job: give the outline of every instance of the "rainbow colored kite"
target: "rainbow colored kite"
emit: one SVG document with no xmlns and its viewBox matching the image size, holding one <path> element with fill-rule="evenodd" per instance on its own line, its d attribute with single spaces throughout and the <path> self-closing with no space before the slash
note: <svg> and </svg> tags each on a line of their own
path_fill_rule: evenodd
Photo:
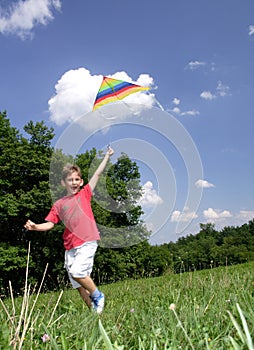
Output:
<svg viewBox="0 0 254 350">
<path fill-rule="evenodd" d="M 103 76 L 103 80 L 99 90 L 94 103 L 93 110 L 95 110 L 108 103 L 123 99 L 129 95 L 143 90 L 149 90 L 149 87 L 144 87 L 134 84 L 120 80 L 115 79 Z"/>
</svg>

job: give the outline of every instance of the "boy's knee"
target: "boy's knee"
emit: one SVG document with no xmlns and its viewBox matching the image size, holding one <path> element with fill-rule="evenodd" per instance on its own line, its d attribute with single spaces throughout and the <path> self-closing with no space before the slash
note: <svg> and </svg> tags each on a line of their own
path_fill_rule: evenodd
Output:
<svg viewBox="0 0 254 350">
<path fill-rule="evenodd" d="M 87 278 L 88 276 L 89 275 L 82 277 L 76 277 L 72 275 L 72 278 L 77 282 L 78 282 Z"/>
<path fill-rule="evenodd" d="M 78 282 L 81 278 L 80 277 L 76 277 L 72 275 L 72 278 L 76 281 Z"/>
</svg>

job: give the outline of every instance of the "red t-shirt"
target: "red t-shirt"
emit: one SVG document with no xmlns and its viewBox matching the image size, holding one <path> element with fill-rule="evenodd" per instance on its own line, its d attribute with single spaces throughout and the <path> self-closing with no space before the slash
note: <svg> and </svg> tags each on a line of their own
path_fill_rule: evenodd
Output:
<svg viewBox="0 0 254 350">
<path fill-rule="evenodd" d="M 45 220 L 52 222 L 56 224 L 60 221 L 64 222 L 65 228 L 63 236 L 65 250 L 69 250 L 79 246 L 86 242 L 90 241 L 99 240 L 100 238 L 99 232 L 96 224 L 92 210 L 91 205 L 92 192 L 89 184 L 88 184 L 76 194 L 74 195 L 64 197 L 55 202 Z"/>
</svg>

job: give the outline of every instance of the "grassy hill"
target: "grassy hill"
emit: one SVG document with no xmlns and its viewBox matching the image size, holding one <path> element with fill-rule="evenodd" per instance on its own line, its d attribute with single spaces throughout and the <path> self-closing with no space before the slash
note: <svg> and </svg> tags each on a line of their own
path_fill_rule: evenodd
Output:
<svg viewBox="0 0 254 350">
<path fill-rule="evenodd" d="M 104 313 L 99 317 L 88 310 L 78 295 L 77 291 L 69 289 L 53 293 L 42 294 L 31 291 L 27 285 L 23 296 L 15 299 L 4 300 L 0 306 L 0 319 L 2 327 L 0 333 L 0 349 L 73 349 L 100 350 L 107 349 L 141 350 L 210 349 L 216 350 L 235 349 L 254 349 L 251 337 L 254 331 L 254 309 L 253 305 L 254 285 L 254 262 L 245 264 L 184 273 L 175 275 L 171 274 L 162 277 L 146 279 L 132 280 L 101 286 L 107 297 L 107 303 Z"/>
</svg>

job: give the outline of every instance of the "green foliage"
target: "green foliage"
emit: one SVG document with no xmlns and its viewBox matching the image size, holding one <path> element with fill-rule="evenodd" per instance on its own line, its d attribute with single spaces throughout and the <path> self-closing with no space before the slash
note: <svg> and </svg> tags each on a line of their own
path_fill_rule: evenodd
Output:
<svg viewBox="0 0 254 350">
<path fill-rule="evenodd" d="M 168 248 L 172 255 L 172 265 L 176 273 L 181 272 L 227 265 L 232 264 L 237 264 L 254 260 L 254 219 L 252 221 L 239 227 L 225 227 L 219 232 L 215 230 L 215 226 L 211 223 L 207 224 L 201 224 L 200 227 L 201 228 L 200 232 L 195 235 L 190 235 L 181 238 L 175 243 L 172 242 L 164 245 Z"/>
<path fill-rule="evenodd" d="M 23 288 L 23 281 L 24 281 L 27 262 L 27 249 L 16 246 L 10 246 L 5 243 L 0 243 L 0 270 L 1 272 L 0 277 L 1 295 L 5 295 L 8 290 L 9 292 L 10 282 L 14 284 L 17 291 Z M 35 266 L 34 262 L 30 259 L 30 266 L 32 270 Z M 30 279 L 31 283 L 33 280 L 31 277 Z"/>
<path fill-rule="evenodd" d="M 49 142 L 53 137 L 52 131 L 47 129 L 43 122 L 34 124 L 30 121 L 24 129 L 32 136 L 30 140 L 25 139 L 16 129 L 10 126 L 10 122 L 7 118 L 6 113 L 0 113 L 0 180 L 0 211 L 1 233 L 1 241 L 19 245 L 24 235 L 23 225 L 26 218 L 35 213 L 35 220 L 46 213 L 51 204 L 51 199 L 48 184 L 48 172 L 50 157 L 52 151 L 49 146 Z"/>
<path fill-rule="evenodd" d="M 53 128 L 48 129 L 44 124 L 44 122 L 37 123 L 35 124 L 31 121 L 29 121 L 26 126 L 25 124 L 24 130 L 30 135 L 30 144 L 42 149 L 43 150 L 50 150 L 51 141 L 54 137 Z"/>
<path fill-rule="evenodd" d="M 151 246 L 146 240 L 140 243 L 129 247 L 114 249 L 103 248 L 99 247 L 98 252 L 95 257 L 95 262 L 93 272 L 94 279 L 100 284 L 110 283 L 131 278 L 139 279 L 138 278 L 158 276 L 163 274 L 169 267 L 169 262 L 171 257 L 170 253 L 166 248 L 162 249 L 161 247 Z"/>
</svg>

